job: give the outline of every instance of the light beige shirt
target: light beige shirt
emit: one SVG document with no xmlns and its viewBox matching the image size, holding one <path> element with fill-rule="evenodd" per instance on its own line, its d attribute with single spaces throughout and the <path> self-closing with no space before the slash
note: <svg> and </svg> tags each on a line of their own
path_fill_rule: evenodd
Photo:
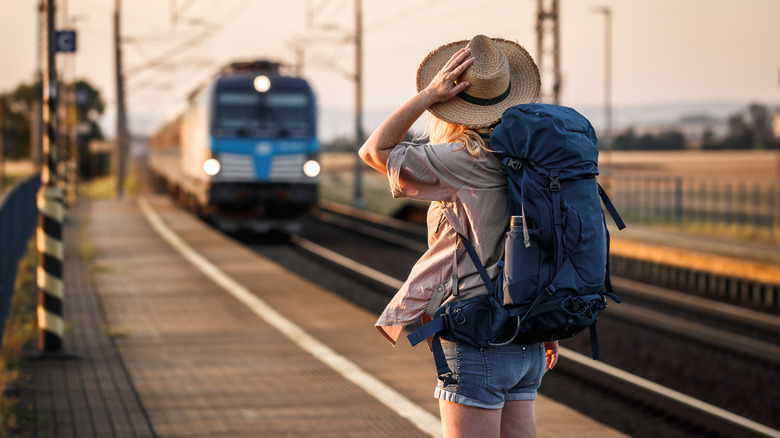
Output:
<svg viewBox="0 0 780 438">
<path fill-rule="evenodd" d="M 376 323 L 378 329 L 392 344 L 396 343 L 404 327 L 416 321 L 424 315 L 437 288 L 443 293 L 441 302 L 430 304 L 433 311 L 442 303 L 488 293 L 487 289 L 462 244 L 457 244 L 457 231 L 469 239 L 491 278 L 495 280 L 499 271 L 497 263 L 503 254 L 505 234 L 508 228 L 509 218 L 507 203 L 506 179 L 501 170 L 501 162 L 493 153 L 477 158 L 472 157 L 461 144 L 417 145 L 402 143 L 393 149 L 387 163 L 389 181 L 394 198 L 406 197 L 419 200 L 432 201 L 427 214 L 428 249 L 413 267 L 407 280 L 387 306 Z M 457 260 L 457 282 L 452 277 L 454 260 Z M 453 294 L 453 284 L 458 284 L 457 293 Z"/>
</svg>

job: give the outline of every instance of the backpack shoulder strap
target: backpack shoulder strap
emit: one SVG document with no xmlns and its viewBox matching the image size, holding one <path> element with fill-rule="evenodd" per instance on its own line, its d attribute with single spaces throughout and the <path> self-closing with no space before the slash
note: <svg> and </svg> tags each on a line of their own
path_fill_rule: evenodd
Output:
<svg viewBox="0 0 780 438">
<path fill-rule="evenodd" d="M 478 256 L 474 248 L 468 239 L 464 236 L 459 233 L 458 234 L 459 239 L 463 242 L 466 249 L 472 261 L 476 267 L 480 276 L 487 287 L 490 293 L 492 293 L 496 290 L 493 282 L 485 269 Z"/>
</svg>

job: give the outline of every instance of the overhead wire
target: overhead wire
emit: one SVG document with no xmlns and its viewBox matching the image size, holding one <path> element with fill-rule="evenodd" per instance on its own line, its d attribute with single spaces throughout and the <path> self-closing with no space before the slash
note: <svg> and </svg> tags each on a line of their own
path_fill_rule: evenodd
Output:
<svg viewBox="0 0 780 438">
<path fill-rule="evenodd" d="M 175 61 L 174 59 L 200 46 L 203 42 L 217 34 L 244 9 L 251 0 L 243 0 L 217 24 L 215 24 L 192 36 L 159 54 L 141 64 L 125 69 L 125 73 L 129 80 L 136 80 L 148 73 L 157 72 L 161 69 L 172 69 L 180 71 L 191 69 L 202 71 L 204 67 L 213 67 L 217 61 L 200 59 L 195 61 L 189 60 L 183 60 Z M 136 96 L 143 97 L 143 91 L 152 90 L 148 87 L 139 87 L 139 89 L 140 95 L 132 94 L 134 104 L 138 103 L 135 98 Z M 166 112 L 165 108 L 158 106 L 153 110 L 158 113 Z M 170 90 L 171 94 L 178 95 L 183 92 Z M 188 91 L 194 84 L 186 84 Z M 132 87 L 138 87 L 137 82 Z M 174 81 L 174 83 L 181 83 L 181 81 Z M 162 96 L 158 95 L 158 102 Z M 148 98 L 143 100 L 150 102 Z"/>
<path fill-rule="evenodd" d="M 251 0 L 243 0 L 232 12 L 227 15 L 225 19 L 219 21 L 219 24 L 213 24 L 194 36 L 189 38 L 152 59 L 143 64 L 125 69 L 125 74 L 132 76 L 134 73 L 152 68 L 173 57 L 180 55 L 186 51 L 196 47 L 209 37 L 218 33 L 224 28 L 226 24 L 237 16 L 238 12 L 242 10 Z"/>
</svg>

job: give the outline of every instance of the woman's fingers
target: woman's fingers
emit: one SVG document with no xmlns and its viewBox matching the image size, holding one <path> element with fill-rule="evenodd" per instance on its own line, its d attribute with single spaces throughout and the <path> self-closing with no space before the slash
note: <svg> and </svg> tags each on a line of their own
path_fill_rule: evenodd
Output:
<svg viewBox="0 0 780 438">
<path fill-rule="evenodd" d="M 455 95 L 466 89 L 470 84 L 469 82 L 465 81 L 463 82 L 457 82 L 455 86 L 452 89 L 450 94 Z"/>
<path fill-rule="evenodd" d="M 462 74 L 469 65 L 473 62 L 473 58 L 466 59 L 470 54 L 470 50 L 465 48 L 455 53 L 448 61 L 442 69 L 442 73 L 448 73 L 456 75 L 455 79 Z"/>
<path fill-rule="evenodd" d="M 475 61 L 475 60 L 474 56 L 470 58 L 466 59 L 459 64 L 452 72 L 456 77 L 460 77 L 471 64 Z"/>
<path fill-rule="evenodd" d="M 444 69 L 448 69 L 453 68 L 462 62 L 465 57 L 470 53 L 470 50 L 466 48 L 461 48 L 454 54 L 451 57 L 445 64 Z"/>
<path fill-rule="evenodd" d="M 445 65 L 439 73 L 439 78 L 444 85 L 453 88 L 458 88 L 458 92 L 466 88 L 470 84 L 466 83 L 456 83 L 458 79 L 463 73 L 468 68 L 473 64 L 475 57 L 468 58 L 470 51 L 469 49 L 461 49 L 455 53 Z M 461 86 L 461 84 L 466 84 Z"/>
<path fill-rule="evenodd" d="M 463 73 L 474 61 L 473 57 L 469 58 L 471 51 L 465 48 L 457 51 L 446 63 L 429 84 L 427 88 L 436 102 L 442 102 L 448 100 L 470 86 L 470 83 L 466 81 L 460 82 L 458 80 Z"/>
</svg>

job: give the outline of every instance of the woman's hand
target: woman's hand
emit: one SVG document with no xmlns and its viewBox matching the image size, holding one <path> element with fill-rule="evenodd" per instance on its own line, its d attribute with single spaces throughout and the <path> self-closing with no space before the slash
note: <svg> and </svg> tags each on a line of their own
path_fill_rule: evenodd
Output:
<svg viewBox="0 0 780 438">
<path fill-rule="evenodd" d="M 427 93 L 433 103 L 438 103 L 446 101 L 450 99 L 468 87 L 471 84 L 467 81 L 463 82 L 458 82 L 458 80 L 465 70 L 473 64 L 474 58 L 469 56 L 471 52 L 468 48 L 463 48 L 454 54 L 431 81 L 422 92 Z"/>
<path fill-rule="evenodd" d="M 413 97 L 399 109 L 397 110 L 380 125 L 365 142 L 358 152 L 361 159 L 365 161 L 369 166 L 383 173 L 387 173 L 387 161 L 393 148 L 399 143 L 415 121 L 433 104 L 443 102 L 450 99 L 469 86 L 470 82 L 456 82 L 468 67 L 474 62 L 474 58 L 468 58 L 471 50 L 461 49 L 453 55 L 432 80 L 428 86 Z"/>
<path fill-rule="evenodd" d="M 545 372 L 553 369 L 557 363 L 558 359 L 558 341 L 550 341 L 548 342 L 544 342 L 545 351 L 546 355 L 546 367 Z"/>
</svg>

